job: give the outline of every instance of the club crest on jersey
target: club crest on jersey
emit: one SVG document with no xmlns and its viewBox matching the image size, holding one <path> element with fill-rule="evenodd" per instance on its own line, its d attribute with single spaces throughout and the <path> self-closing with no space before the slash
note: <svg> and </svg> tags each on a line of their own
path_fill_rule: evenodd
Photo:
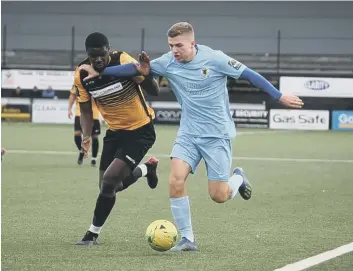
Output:
<svg viewBox="0 0 353 271">
<path fill-rule="evenodd" d="M 201 73 L 206 79 L 209 75 L 209 69 L 207 67 L 203 67 L 201 70 Z"/>
<path fill-rule="evenodd" d="M 237 70 L 239 70 L 242 65 L 242 63 L 240 63 L 240 62 L 233 59 L 231 59 L 228 61 L 228 65 L 232 67 Z"/>
</svg>

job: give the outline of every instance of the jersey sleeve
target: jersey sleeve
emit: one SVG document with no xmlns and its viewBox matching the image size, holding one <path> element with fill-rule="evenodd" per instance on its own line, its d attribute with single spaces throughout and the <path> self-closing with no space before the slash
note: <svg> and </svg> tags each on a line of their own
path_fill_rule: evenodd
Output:
<svg viewBox="0 0 353 271">
<path fill-rule="evenodd" d="M 137 65 L 138 61 L 136 60 L 128 54 L 124 52 L 122 52 L 120 56 L 120 63 L 123 64 L 136 63 Z M 143 81 L 144 80 L 144 76 L 137 76 L 133 78 L 141 79 L 139 80 Z"/>
<path fill-rule="evenodd" d="M 171 58 L 171 54 L 169 53 L 163 55 L 162 56 L 151 61 L 151 72 L 152 76 L 161 76 L 165 77 L 167 73 L 166 71 L 167 69 L 168 63 L 169 63 Z"/>
<path fill-rule="evenodd" d="M 77 95 L 76 91 L 75 84 L 73 84 L 70 90 L 70 94 Z"/>
<path fill-rule="evenodd" d="M 74 86 L 76 93 L 78 102 L 81 103 L 87 102 L 91 100 L 91 98 L 87 91 L 84 88 L 81 82 L 80 75 L 80 71 L 79 67 L 78 67 L 75 72 L 74 79 Z"/>
<path fill-rule="evenodd" d="M 165 76 L 165 67 L 161 64 L 160 59 L 161 58 L 157 58 L 157 59 L 151 61 L 151 74 L 154 76 Z"/>
<path fill-rule="evenodd" d="M 233 78 L 238 79 L 242 73 L 247 67 L 243 64 L 220 51 L 218 51 L 215 56 L 216 67 L 217 69 L 220 73 Z"/>
</svg>

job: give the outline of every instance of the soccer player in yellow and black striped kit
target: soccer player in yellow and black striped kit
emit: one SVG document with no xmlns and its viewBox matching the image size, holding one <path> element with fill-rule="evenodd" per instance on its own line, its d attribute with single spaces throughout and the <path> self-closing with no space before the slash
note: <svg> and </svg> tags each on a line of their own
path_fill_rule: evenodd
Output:
<svg viewBox="0 0 353 271">
<path fill-rule="evenodd" d="M 106 67 L 120 65 L 137 61 L 123 51 L 111 51 L 107 37 L 101 33 L 95 32 L 87 37 L 85 43 L 87 57 L 76 69 L 74 82 L 81 113 L 80 119 L 83 135 L 82 147 L 86 156 L 88 151 L 92 135 L 93 118 L 92 107 L 92 99 L 94 100 L 100 113 L 108 126 L 103 142 L 103 148 L 100 160 L 100 176 L 99 181 L 100 192 L 97 199 L 91 226 L 82 239 L 76 245 L 95 245 L 100 232 L 115 203 L 116 193 L 125 189 L 144 175 L 147 179 L 148 186 L 152 189 L 157 186 L 158 180 L 156 171 L 158 162 L 156 158 L 152 157 L 145 163 L 139 164 L 155 142 L 156 136 L 153 121 L 155 117 L 153 109 L 147 105 L 141 88 L 151 95 L 158 95 L 159 90 L 157 82 L 151 77 L 97 77 L 84 81 L 88 73 L 81 68 L 86 65 L 99 72 L 103 71 Z"/>
<path fill-rule="evenodd" d="M 82 130 L 80 122 L 80 118 L 81 114 L 80 110 L 80 106 L 77 100 L 76 89 L 74 84 L 70 91 L 68 111 L 68 116 L 71 120 L 73 114 L 72 111 L 73 105 L 76 101 L 75 117 L 74 122 L 74 140 L 77 147 L 79 151 L 79 154 L 77 162 L 80 166 L 83 162 L 84 152 L 81 147 L 82 141 Z M 92 133 L 92 152 L 91 165 L 94 166 L 96 165 L 96 161 L 99 148 L 99 137 L 101 130 L 99 119 L 99 112 L 97 107 L 94 101 L 92 101 L 93 122 Z"/>
</svg>

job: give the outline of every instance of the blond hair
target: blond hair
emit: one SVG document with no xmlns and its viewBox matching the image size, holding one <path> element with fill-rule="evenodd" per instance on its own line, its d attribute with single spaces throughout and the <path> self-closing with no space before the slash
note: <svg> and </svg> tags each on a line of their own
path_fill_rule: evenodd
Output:
<svg viewBox="0 0 353 271">
<path fill-rule="evenodd" d="M 189 34 L 194 34 L 194 31 L 192 25 L 186 22 L 180 22 L 175 24 L 167 31 L 168 37 L 169 37 L 173 38 L 186 33 Z"/>
</svg>

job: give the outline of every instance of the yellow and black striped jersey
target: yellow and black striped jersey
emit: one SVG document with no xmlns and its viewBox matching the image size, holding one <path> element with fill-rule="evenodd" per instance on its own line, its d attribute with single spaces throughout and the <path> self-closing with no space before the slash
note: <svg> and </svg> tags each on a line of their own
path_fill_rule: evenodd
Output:
<svg viewBox="0 0 353 271">
<path fill-rule="evenodd" d="M 92 105 L 93 119 L 95 120 L 99 120 L 99 112 L 97 107 L 93 99 L 92 100 Z M 81 113 L 80 112 L 80 106 L 78 101 L 77 99 L 77 97 L 75 102 L 76 104 L 75 115 L 76 117 L 80 117 Z M 76 90 L 75 85 L 74 84 L 69 92 L 76 95 Z"/>
<path fill-rule="evenodd" d="M 105 76 L 96 77 L 84 82 L 83 79 L 88 73 L 80 69 L 80 65 L 86 64 L 90 64 L 88 57 L 78 66 L 75 72 L 75 85 L 78 102 L 81 103 L 87 102 L 92 97 L 96 103 L 97 107 L 110 130 L 134 130 L 145 125 L 155 118 L 154 111 L 146 103 L 140 86 L 133 81 L 132 78 Z M 136 60 L 126 53 L 119 51 L 110 52 L 110 61 L 108 67 L 124 64 L 136 62 Z"/>
</svg>

